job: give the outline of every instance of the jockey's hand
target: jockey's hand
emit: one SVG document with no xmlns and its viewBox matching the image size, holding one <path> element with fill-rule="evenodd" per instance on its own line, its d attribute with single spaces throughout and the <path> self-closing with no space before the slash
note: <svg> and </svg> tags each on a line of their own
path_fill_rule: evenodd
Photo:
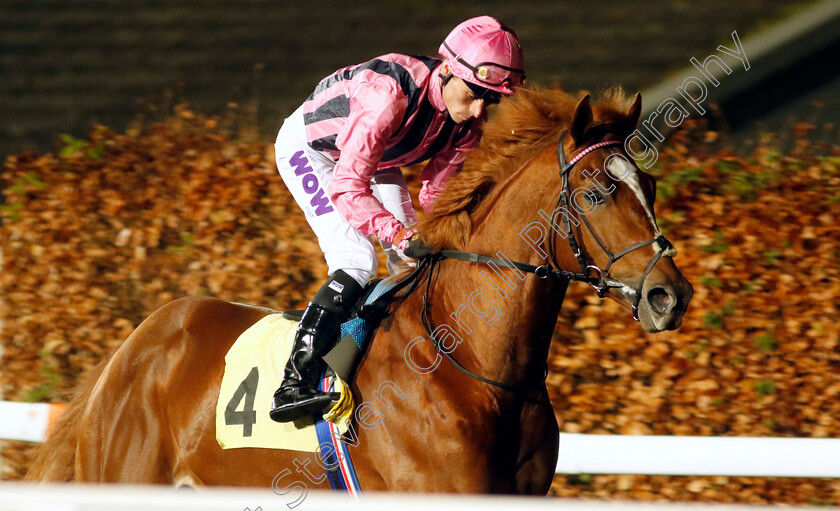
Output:
<svg viewBox="0 0 840 511">
<path fill-rule="evenodd" d="M 414 234 L 409 240 L 403 252 L 406 255 L 413 258 L 418 259 L 429 256 L 437 252 L 437 250 L 427 246 L 423 242 L 417 234 Z"/>
</svg>

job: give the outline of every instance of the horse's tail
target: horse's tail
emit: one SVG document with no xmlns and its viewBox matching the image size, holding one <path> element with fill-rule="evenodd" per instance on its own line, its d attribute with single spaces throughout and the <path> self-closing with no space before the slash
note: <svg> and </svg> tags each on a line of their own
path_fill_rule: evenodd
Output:
<svg viewBox="0 0 840 511">
<path fill-rule="evenodd" d="M 56 421 L 50 427 L 45 442 L 38 447 L 34 461 L 25 478 L 28 481 L 43 481 L 66 482 L 74 480 L 75 458 L 79 432 L 80 420 L 90 396 L 108 361 L 108 358 L 82 376 L 74 391 L 70 402 Z"/>
</svg>

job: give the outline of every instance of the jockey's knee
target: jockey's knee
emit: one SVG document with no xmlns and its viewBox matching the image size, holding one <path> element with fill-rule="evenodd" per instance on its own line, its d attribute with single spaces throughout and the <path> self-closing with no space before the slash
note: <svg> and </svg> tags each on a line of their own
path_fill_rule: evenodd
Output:
<svg viewBox="0 0 840 511">
<path fill-rule="evenodd" d="M 357 282 L 363 287 L 371 280 L 376 273 L 376 270 L 373 271 L 357 269 L 349 268 L 342 268 L 342 270 L 353 278 Z"/>
<path fill-rule="evenodd" d="M 329 275 L 333 275 L 336 270 L 342 270 L 350 276 L 363 287 L 376 275 L 378 264 L 378 259 L 375 248 L 371 245 L 370 250 L 355 252 L 332 252 L 324 254 L 329 268 Z"/>
</svg>

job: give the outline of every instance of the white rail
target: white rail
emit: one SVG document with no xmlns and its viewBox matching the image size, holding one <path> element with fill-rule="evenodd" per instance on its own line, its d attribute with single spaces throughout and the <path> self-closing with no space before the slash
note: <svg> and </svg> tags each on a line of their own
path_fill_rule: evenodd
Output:
<svg viewBox="0 0 840 511">
<path fill-rule="evenodd" d="M 702 437 L 682 436 L 644 436 L 561 434 L 558 462 L 556 473 L 675 475 L 707 475 L 761 477 L 840 477 L 840 440 L 819 438 Z"/>
<path fill-rule="evenodd" d="M 64 406 L 41 403 L 27 403 L 0 401 L 0 440 L 14 440 L 36 442 L 43 441 L 48 427 L 60 414 Z"/>
<path fill-rule="evenodd" d="M 705 509 L 717 511 L 763 511 L 780 509 L 772 506 L 758 506 L 598 501 L 591 501 L 527 497 L 479 497 L 427 495 L 366 494 L 356 500 L 339 494 L 311 491 L 295 506 L 288 505 L 292 499 L 264 490 L 213 489 L 203 488 L 198 491 L 176 490 L 170 487 L 143 487 L 119 485 L 98 486 L 72 485 L 31 485 L 0 483 L 0 507 L 5 511 L 147 511 L 151 509 L 158 511 L 288 511 L 293 508 L 302 511 L 390 511 L 396 509 L 403 511 L 512 511 L 679 511 Z M 812 509 L 785 506 L 786 511 Z"/>
<path fill-rule="evenodd" d="M 711 475 L 757 477 L 821 477 L 840 478 L 840 439 L 804 438 L 714 437 L 593 435 L 561 433 L 556 473 L 668 475 L 697 476 Z M 49 425 L 60 413 L 62 407 L 55 405 L 5 402 L 0 400 L 0 439 L 41 442 Z"/>
</svg>

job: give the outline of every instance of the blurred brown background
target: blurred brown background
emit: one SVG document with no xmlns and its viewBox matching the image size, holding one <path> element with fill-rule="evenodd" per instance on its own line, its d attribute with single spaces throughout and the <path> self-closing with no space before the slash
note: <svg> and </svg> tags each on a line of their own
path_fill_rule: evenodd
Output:
<svg viewBox="0 0 840 511">
<path fill-rule="evenodd" d="M 561 430 L 580 433 L 817 437 L 840 438 L 840 309 L 840 146 L 837 142 L 837 16 L 821 18 L 811 29 L 774 41 L 761 34 L 830 2 L 784 2 L 777 0 L 686 2 L 448 2 L 394 1 L 387 3 L 220 1 L 0 1 L 0 151 L 6 157 L 0 177 L 0 248 L 4 257 L 0 281 L 0 399 L 61 402 L 79 374 L 112 351 L 152 310 L 181 295 L 206 295 L 281 309 L 302 306 L 326 276 L 323 259 L 301 213 L 276 173 L 270 143 L 283 118 L 308 95 L 316 81 L 336 68 L 390 51 L 434 54 L 441 39 L 462 19 L 486 12 L 516 28 L 524 44 L 529 78 L 539 84 L 597 91 L 611 82 L 646 91 L 682 75 L 692 56 L 702 60 L 720 44 L 731 46 L 732 30 L 768 52 L 750 56 L 751 70 L 735 70 L 709 100 L 709 118 L 686 122 L 661 146 L 658 163 L 650 171 L 658 180 L 656 214 L 661 228 L 678 249 L 677 263 L 697 291 L 681 329 L 648 336 L 614 302 L 598 299 L 586 285 L 572 286 L 559 318 L 549 359 L 548 387 Z M 556 476 L 552 495 L 651 500 L 833 504 L 840 502 L 840 482 L 829 479 L 710 477 L 588 476 Z M 32 444 L 0 443 L 0 479 L 20 479 L 31 461 Z M 417 169 L 406 170 L 416 193 Z"/>
</svg>

